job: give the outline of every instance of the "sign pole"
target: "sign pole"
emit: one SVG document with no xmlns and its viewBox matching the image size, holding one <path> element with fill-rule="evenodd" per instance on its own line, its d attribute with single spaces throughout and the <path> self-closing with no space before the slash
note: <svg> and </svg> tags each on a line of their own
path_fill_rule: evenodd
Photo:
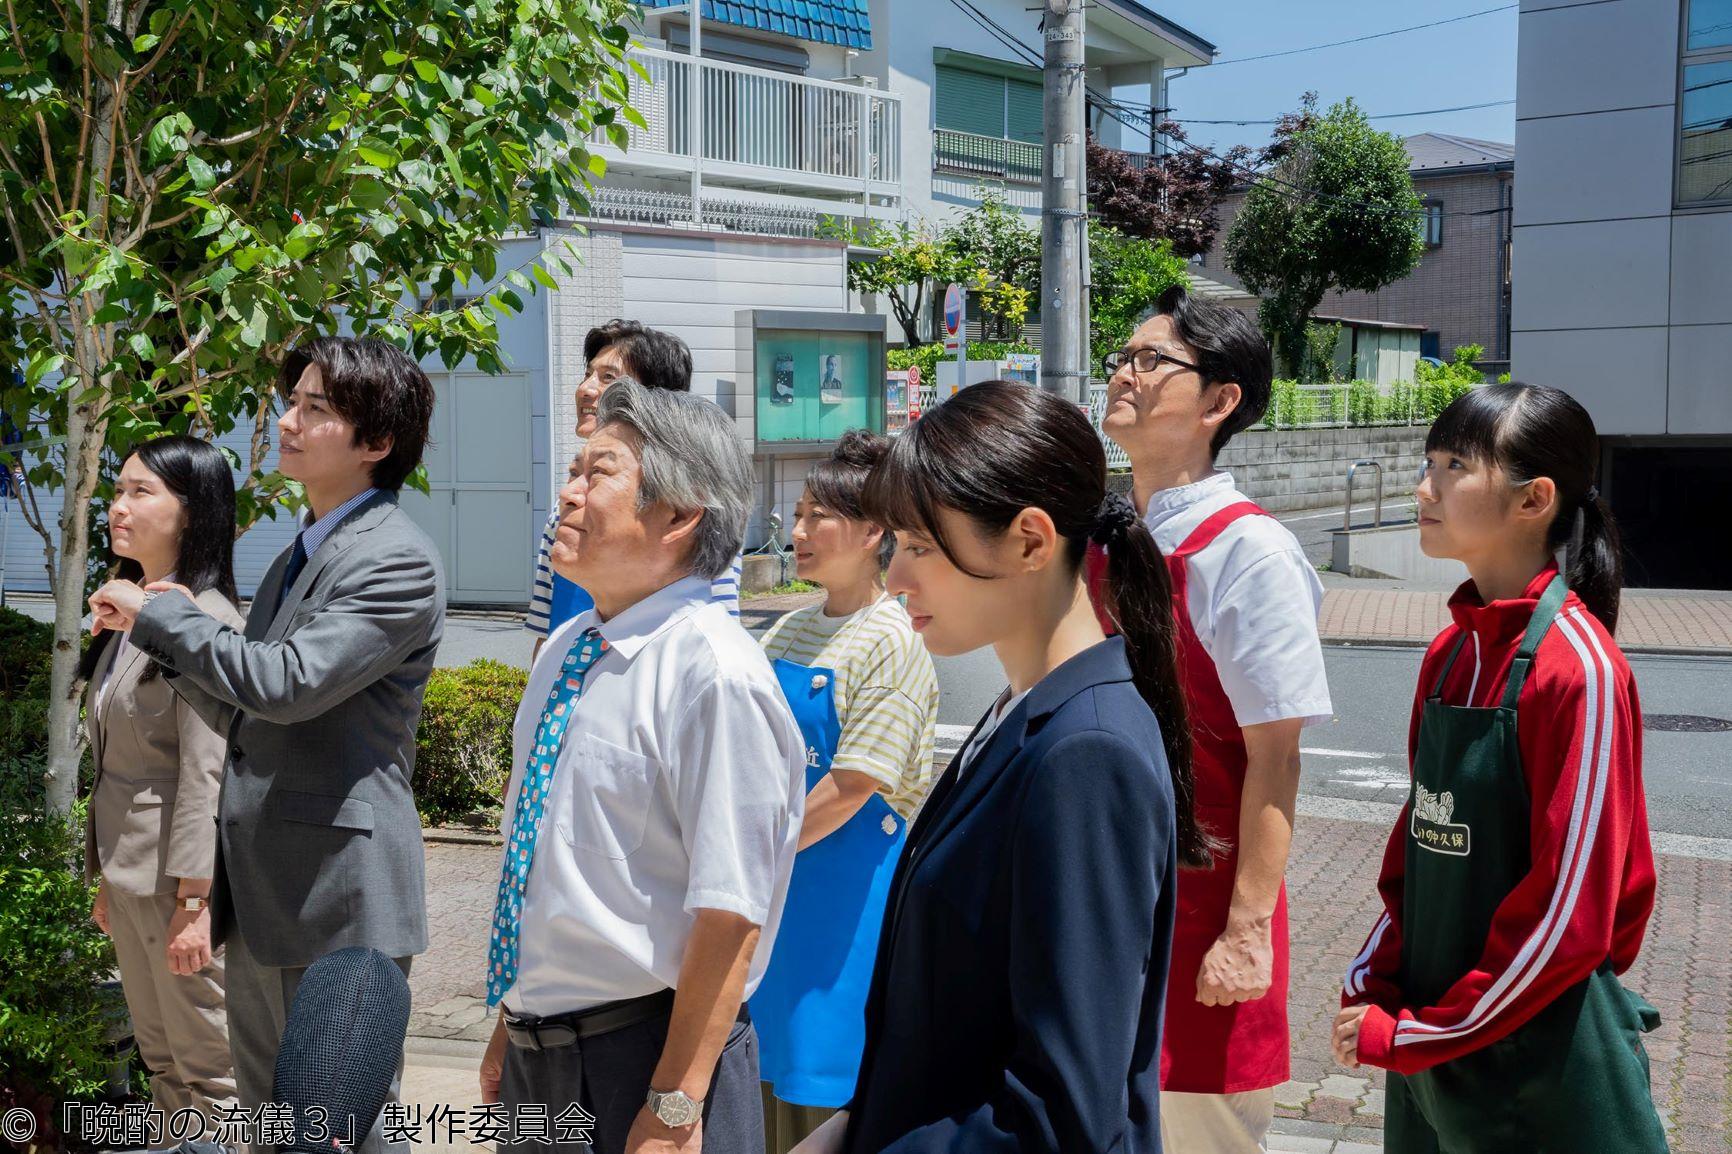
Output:
<svg viewBox="0 0 1732 1154">
<path fill-rule="evenodd" d="M 961 298 L 960 319 L 958 338 L 958 387 L 963 388 L 968 387 L 968 343 L 966 323 L 966 312 L 968 295 L 966 287 L 962 287 L 960 294 Z"/>
</svg>

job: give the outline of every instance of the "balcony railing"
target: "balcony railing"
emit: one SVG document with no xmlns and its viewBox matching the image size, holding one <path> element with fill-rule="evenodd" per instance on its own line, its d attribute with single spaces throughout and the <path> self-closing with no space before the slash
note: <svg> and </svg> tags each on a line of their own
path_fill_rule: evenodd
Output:
<svg viewBox="0 0 1732 1154">
<path fill-rule="evenodd" d="M 989 137 L 947 129 L 934 129 L 934 166 L 936 170 L 1017 183 L 1040 184 L 1042 171 L 1042 145 L 1035 143 Z"/>
<path fill-rule="evenodd" d="M 900 99 L 892 94 L 831 81 L 817 80 L 702 58 L 697 62 L 701 85 L 702 155 L 707 176 L 714 166 L 734 166 L 781 178 L 800 178 L 831 187 L 847 182 L 900 183 Z M 631 75 L 630 103 L 645 119 L 647 128 L 628 127 L 627 156 L 682 158 L 689 164 L 694 147 L 689 115 L 692 58 L 658 49 L 638 48 L 630 53 L 649 76 Z"/>
</svg>

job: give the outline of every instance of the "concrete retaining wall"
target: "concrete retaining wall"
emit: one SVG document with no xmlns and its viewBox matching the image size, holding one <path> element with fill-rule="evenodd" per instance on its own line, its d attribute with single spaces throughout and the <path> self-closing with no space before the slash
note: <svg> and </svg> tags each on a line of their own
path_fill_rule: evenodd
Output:
<svg viewBox="0 0 1732 1154">
<path fill-rule="evenodd" d="M 1346 472 L 1355 460 L 1376 459 L 1383 465 L 1385 502 L 1410 496 L 1417 481 L 1427 427 L 1423 426 L 1368 426 L 1362 427 L 1284 430 L 1253 429 L 1239 434 L 1223 449 L 1217 464 L 1233 473 L 1239 489 L 1273 513 L 1338 505 L 1344 501 Z M 1364 507 L 1369 521 L 1373 484 L 1371 470 L 1363 470 L 1355 480 L 1355 505 Z"/>
<path fill-rule="evenodd" d="M 1468 579 L 1467 569 L 1460 561 L 1434 558 L 1425 555 L 1419 545 L 1419 527 L 1415 524 L 1332 532 L 1331 571 L 1354 577 L 1420 580 L 1441 585 L 1457 585 Z"/>
</svg>

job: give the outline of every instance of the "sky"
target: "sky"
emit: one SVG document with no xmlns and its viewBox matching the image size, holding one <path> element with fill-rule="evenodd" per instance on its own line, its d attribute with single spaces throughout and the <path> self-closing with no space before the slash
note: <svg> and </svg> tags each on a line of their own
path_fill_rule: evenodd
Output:
<svg viewBox="0 0 1732 1154">
<path fill-rule="evenodd" d="M 1315 90 L 1323 107 L 1351 95 L 1368 114 L 1405 113 L 1508 100 L 1512 103 L 1485 109 L 1372 121 L 1378 127 L 1401 136 L 1437 132 L 1514 143 L 1518 11 L 1515 6 L 1466 20 L 1350 45 L 1237 64 L 1231 60 L 1394 30 L 1503 6 L 1505 0 L 1141 0 L 1146 5 L 1218 47 L 1217 63 L 1169 81 L 1173 119 L 1272 119 L 1296 107 L 1303 92 Z M 1270 125 L 1186 125 L 1191 141 L 1204 146 L 1259 145 L 1269 140 Z"/>
</svg>

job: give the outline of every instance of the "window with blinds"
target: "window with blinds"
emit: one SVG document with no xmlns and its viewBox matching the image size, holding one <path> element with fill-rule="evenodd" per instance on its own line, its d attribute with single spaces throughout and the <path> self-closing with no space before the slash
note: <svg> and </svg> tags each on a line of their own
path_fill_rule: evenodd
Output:
<svg viewBox="0 0 1732 1154">
<path fill-rule="evenodd" d="M 992 138 L 1038 143 L 1042 140 L 1042 89 L 1040 84 L 941 65 L 936 68 L 935 127 Z"/>
</svg>

